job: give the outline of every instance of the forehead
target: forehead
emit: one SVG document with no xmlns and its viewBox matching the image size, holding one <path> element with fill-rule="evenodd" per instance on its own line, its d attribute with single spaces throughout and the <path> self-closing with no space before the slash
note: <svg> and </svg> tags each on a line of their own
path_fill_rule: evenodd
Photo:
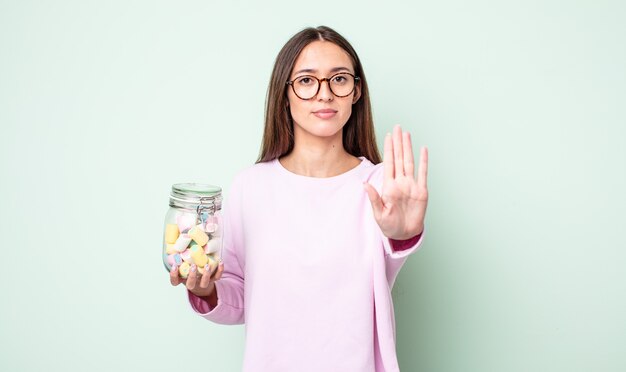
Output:
<svg viewBox="0 0 626 372">
<path fill-rule="evenodd" d="M 328 41 L 314 41 L 306 46 L 302 51 L 296 60 L 292 73 L 301 70 L 306 69 L 315 70 L 319 72 L 324 72 L 339 67 L 344 67 L 353 70 L 354 68 L 349 54 L 336 44 Z"/>
</svg>

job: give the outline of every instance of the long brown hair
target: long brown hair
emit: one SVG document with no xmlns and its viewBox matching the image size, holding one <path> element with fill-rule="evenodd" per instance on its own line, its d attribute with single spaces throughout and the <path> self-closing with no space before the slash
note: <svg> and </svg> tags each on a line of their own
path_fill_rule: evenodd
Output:
<svg viewBox="0 0 626 372">
<path fill-rule="evenodd" d="M 262 145 L 257 163 L 273 160 L 291 152 L 294 146 L 294 132 L 292 119 L 289 111 L 286 84 L 292 71 L 297 58 L 305 47 L 312 42 L 318 40 L 331 42 L 342 48 L 351 57 L 355 70 L 355 75 L 360 78 L 361 96 L 353 106 L 351 115 L 344 127 L 342 136 L 344 149 L 353 156 L 364 156 L 375 164 L 379 164 L 381 160 L 376 141 L 367 83 L 361 63 L 356 52 L 346 39 L 329 27 L 321 26 L 316 28 L 306 28 L 295 35 L 283 46 L 276 59 L 270 81 L 266 98 L 265 123 Z"/>
</svg>

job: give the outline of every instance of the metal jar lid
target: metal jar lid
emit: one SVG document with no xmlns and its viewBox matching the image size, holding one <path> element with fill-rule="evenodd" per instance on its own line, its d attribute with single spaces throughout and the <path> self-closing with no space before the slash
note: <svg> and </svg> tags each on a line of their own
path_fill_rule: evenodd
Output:
<svg viewBox="0 0 626 372">
<path fill-rule="evenodd" d="M 169 206 L 171 207 L 198 212 L 202 210 L 211 213 L 221 210 L 222 198 L 221 191 L 223 190 L 220 187 L 212 185 L 195 183 L 180 183 L 172 185 L 172 187 Z"/>
</svg>

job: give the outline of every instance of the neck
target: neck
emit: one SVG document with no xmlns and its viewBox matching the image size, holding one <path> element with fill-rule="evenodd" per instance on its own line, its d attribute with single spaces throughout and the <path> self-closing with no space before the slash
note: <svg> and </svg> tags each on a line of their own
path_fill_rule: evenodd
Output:
<svg viewBox="0 0 626 372">
<path fill-rule="evenodd" d="M 306 136 L 299 133 L 295 133 L 294 140 L 294 148 L 289 154 L 279 159 L 281 163 L 285 168 L 293 173 L 309 177 L 324 178 L 336 176 L 344 173 L 352 169 L 360 164 L 360 159 L 347 153 L 343 147 L 342 136 L 342 130 L 335 135 L 331 137 Z"/>
</svg>

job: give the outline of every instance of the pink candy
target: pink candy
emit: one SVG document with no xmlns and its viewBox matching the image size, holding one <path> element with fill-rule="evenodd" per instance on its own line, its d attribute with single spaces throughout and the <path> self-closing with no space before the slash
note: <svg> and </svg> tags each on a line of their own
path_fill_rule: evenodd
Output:
<svg viewBox="0 0 626 372">
<path fill-rule="evenodd" d="M 173 254 L 171 254 L 167 256 L 167 262 L 170 267 L 174 265 L 175 263 L 175 255 Z"/>
<path fill-rule="evenodd" d="M 191 241 L 192 240 L 188 235 L 183 233 L 184 234 L 180 234 L 180 235 L 174 244 L 173 249 L 178 252 L 181 252 L 185 250 Z"/>
<path fill-rule="evenodd" d="M 180 253 L 180 255 L 185 262 L 191 262 L 191 256 L 190 249 L 186 249 L 186 250 Z"/>
<path fill-rule="evenodd" d="M 187 232 L 194 226 L 195 226 L 196 221 L 196 217 L 194 215 L 190 214 L 181 213 L 176 216 L 176 222 L 181 233 Z"/>
<path fill-rule="evenodd" d="M 217 231 L 218 227 L 218 225 L 214 223 L 208 222 L 207 222 L 205 226 L 205 231 L 208 233 L 214 233 Z"/>
</svg>

